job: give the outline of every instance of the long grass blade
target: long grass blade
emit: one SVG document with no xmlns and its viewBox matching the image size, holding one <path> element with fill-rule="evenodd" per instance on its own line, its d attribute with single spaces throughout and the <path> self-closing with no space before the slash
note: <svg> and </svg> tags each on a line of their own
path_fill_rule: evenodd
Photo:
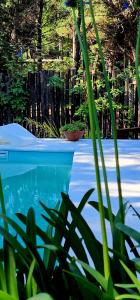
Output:
<svg viewBox="0 0 140 300">
<path fill-rule="evenodd" d="M 10 295 L 3 291 L 0 291 L 0 300 L 16 300 L 18 299 Z"/>
<path fill-rule="evenodd" d="M 86 246 L 88 252 L 90 256 L 98 271 L 103 272 L 103 266 L 102 253 L 103 255 L 102 245 L 95 237 L 92 231 L 78 210 L 70 200 L 70 198 L 69 200 L 63 192 L 62 194 L 63 200 L 64 200 L 68 208 L 72 215 L 74 223 L 75 223 L 75 229 L 76 227 L 79 231 L 83 239 Z M 100 259 L 97 259 L 97 257 L 100 257 Z"/>
<path fill-rule="evenodd" d="M 139 293 L 140 293 L 140 282 L 139 281 L 132 271 L 121 261 L 121 263 L 126 272 L 129 276 L 132 281 L 135 285 Z"/>
<path fill-rule="evenodd" d="M 65 223 L 64 224 L 60 221 L 58 221 L 58 218 L 54 223 L 48 218 L 44 215 L 43 214 L 44 219 L 48 222 L 52 223 L 56 227 L 63 233 L 63 237 L 65 237 L 65 239 L 68 239 L 71 245 L 71 247 L 74 252 L 76 256 L 77 257 L 81 257 L 81 260 L 88 262 L 88 259 L 86 253 L 82 244 L 81 240 L 75 232 L 73 230 L 73 233 L 69 232 L 66 228 Z M 67 224 L 68 226 L 68 223 Z M 70 224 L 69 225 L 70 227 Z"/>
<path fill-rule="evenodd" d="M 36 259 L 38 267 L 38 282 L 40 285 L 43 291 L 50 291 L 51 287 L 53 290 L 53 288 L 51 285 L 50 280 L 44 265 L 40 256 L 35 247 L 30 243 L 26 234 L 18 224 L 11 219 L 7 217 L 2 216 L 17 232 L 21 237 L 26 245 L 28 250 L 28 257 L 27 254 L 23 248 L 17 240 L 9 233 L 0 226 L 0 231 L 1 233 L 10 244 L 11 245 L 12 245 L 14 249 L 18 249 L 18 250 L 21 255 L 23 254 L 24 259 L 27 260 L 28 260 L 30 266 L 30 261 L 32 256 L 30 257 L 29 258 L 29 253 L 33 255 Z M 45 277 L 45 281 L 44 279 Z"/>
<path fill-rule="evenodd" d="M 35 214 L 33 208 L 29 208 L 27 215 L 27 225 L 26 229 L 27 233 L 27 236 L 31 244 L 35 246 L 36 244 L 36 233 L 35 218 Z"/>
<path fill-rule="evenodd" d="M 1 210 L 3 215 L 6 215 L 6 211 L 4 199 L 3 191 L 2 184 L 2 180 L 0 175 L 0 200 Z M 8 226 L 7 221 L 6 223 L 4 219 L 4 226 L 6 230 L 8 230 Z"/>
<path fill-rule="evenodd" d="M 104 276 L 95 269 L 91 268 L 90 266 L 83 262 L 79 260 L 76 261 L 86 270 L 86 271 L 90 273 L 90 275 L 94 276 L 93 277 L 105 291 L 107 291 L 108 281 L 109 280 L 106 280 Z"/>
<path fill-rule="evenodd" d="M 52 241 L 47 235 L 46 232 L 45 232 L 42 230 L 36 225 L 36 231 L 38 235 L 42 240 L 45 244 L 45 245 L 40 246 L 43 248 L 47 248 L 51 250 L 53 249 L 53 250 L 59 248 L 59 250 L 63 252 L 63 247 L 60 246 L 60 243 L 55 243 L 55 242 L 54 238 Z M 26 224 L 26 217 L 24 215 L 17 213 L 19 214 L 16 214 L 23 223 Z M 52 221 L 51 225 L 54 227 L 54 225 Z M 67 256 L 65 257 L 68 257 L 68 253 Z M 48 246 L 49 244 L 49 248 Z M 51 248 L 52 246 L 52 249 Z"/>
<path fill-rule="evenodd" d="M 118 229 L 127 235 L 132 238 L 137 242 L 140 244 L 140 233 L 134 229 L 121 223 L 117 223 L 116 226 Z"/>
<path fill-rule="evenodd" d="M 3 265 L 3 264 L 0 260 L 0 290 L 7 292 L 6 280 L 5 275 L 5 271 Z"/>
<path fill-rule="evenodd" d="M 85 206 L 85 205 L 90 197 L 94 190 L 95 189 L 89 189 L 91 190 L 87 191 L 80 202 L 80 203 L 77 208 L 78 212 L 81 213 L 83 209 Z M 68 240 L 66 240 L 64 246 L 65 249 L 68 253 L 70 246 L 70 244 Z M 74 232 L 72 231 L 75 230 L 75 223 L 76 222 L 72 221 L 70 227 L 70 231 Z M 66 196 L 68 200 L 70 200 L 68 195 L 65 195 L 65 198 Z M 62 194 L 62 200 L 63 198 L 63 192 Z M 65 201 L 64 202 L 65 204 Z"/>
<path fill-rule="evenodd" d="M 27 279 L 26 287 L 26 291 L 27 297 L 30 297 L 35 295 L 37 291 L 37 286 L 33 276 L 33 272 L 35 267 L 36 262 L 34 258 L 33 260 L 30 267 Z M 33 284 L 35 287 L 34 291 L 33 289 Z"/>
<path fill-rule="evenodd" d="M 14 297 L 18 300 L 19 300 L 18 290 L 16 274 L 16 266 L 14 250 L 13 249 L 5 239 L 4 241 L 4 261 L 5 269 L 6 279 L 7 287 L 7 291 L 10 295 Z"/>
<path fill-rule="evenodd" d="M 131 294 L 122 294 L 124 295 L 120 295 L 115 298 L 115 300 L 120 300 L 127 299 L 136 300 L 140 300 L 140 296 L 139 295 Z"/>
<path fill-rule="evenodd" d="M 139 256 L 139 254 L 133 242 L 130 238 L 128 234 L 127 236 L 125 233 L 124 237 L 129 246 L 131 250 L 135 256 L 136 257 L 138 258 Z M 99 212 L 99 207 L 98 202 L 94 201 L 89 201 L 88 203 L 93 207 Z M 108 208 L 104 206 L 104 213 L 105 217 L 109 222 L 109 217 Z M 116 216 L 114 214 L 112 214 L 113 218 L 113 223 L 115 220 L 115 228 L 117 223 Z M 115 240 L 114 233 L 114 229 L 113 231 L 113 235 L 112 233 L 113 239 L 114 240 Z M 135 212 L 137 215 L 137 211 L 132 207 L 132 208 Z M 124 211 L 125 209 L 127 204 L 124 205 Z M 139 218 L 139 215 L 138 216 Z"/>
<path fill-rule="evenodd" d="M 44 250 L 44 255 L 43 260 L 45 265 L 47 269 L 49 274 L 52 274 L 52 272 L 56 263 L 56 256 L 52 251 L 45 247 Z M 63 235 L 58 229 L 57 231 L 57 227 L 55 227 L 48 223 L 47 226 L 47 231 L 46 233 L 52 243 L 53 242 L 53 240 L 56 245 L 60 245 L 63 237 Z M 62 214 L 64 218 L 67 218 L 67 212 L 65 207 L 63 207 L 63 203 L 57 203 L 55 210 L 58 211 L 59 209 L 60 214 Z"/>
</svg>

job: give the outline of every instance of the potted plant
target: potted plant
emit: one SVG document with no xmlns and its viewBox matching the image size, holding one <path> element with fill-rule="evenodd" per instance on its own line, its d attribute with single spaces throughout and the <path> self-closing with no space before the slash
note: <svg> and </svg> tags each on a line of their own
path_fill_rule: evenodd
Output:
<svg viewBox="0 0 140 300">
<path fill-rule="evenodd" d="M 68 123 L 63 126 L 60 128 L 60 132 L 64 134 L 65 137 L 70 141 L 76 141 L 80 139 L 84 135 L 85 131 L 85 124 L 83 122 L 79 121 L 73 121 L 72 123 Z"/>
</svg>

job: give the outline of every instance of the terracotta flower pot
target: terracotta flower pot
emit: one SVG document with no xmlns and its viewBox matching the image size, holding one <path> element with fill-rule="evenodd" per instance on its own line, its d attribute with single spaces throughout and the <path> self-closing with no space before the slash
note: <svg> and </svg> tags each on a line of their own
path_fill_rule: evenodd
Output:
<svg viewBox="0 0 140 300">
<path fill-rule="evenodd" d="M 78 130 L 76 131 L 64 131 L 64 134 L 68 141 L 77 141 L 81 138 L 82 138 L 85 132 L 84 130 Z"/>
</svg>

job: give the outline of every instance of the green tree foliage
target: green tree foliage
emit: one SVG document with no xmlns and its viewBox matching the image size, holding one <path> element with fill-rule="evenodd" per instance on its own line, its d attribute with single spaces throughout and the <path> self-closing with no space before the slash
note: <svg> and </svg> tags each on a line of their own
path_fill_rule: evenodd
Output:
<svg viewBox="0 0 140 300">
<path fill-rule="evenodd" d="M 102 0 L 95 3 L 94 1 L 96 21 L 99 28 L 101 38 L 105 48 L 106 57 L 111 59 L 112 62 L 124 59 L 125 54 L 126 65 L 129 62 L 133 63 L 135 58 L 135 50 L 136 33 L 138 10 L 134 5 L 134 1 L 122 1 Z M 5 52 L 8 56 L 11 49 L 12 55 L 23 56 L 24 58 L 33 59 L 37 58 L 38 22 L 39 18 L 40 0 L 34 0 L 24 1 L 2 0 L 0 4 L 1 14 L 0 50 L 1 53 Z M 73 22 L 69 8 L 65 7 L 63 1 L 59 0 L 57 2 L 57 6 L 55 0 L 46 0 L 42 2 L 43 6 L 42 23 L 40 24 L 42 33 L 42 58 L 47 59 L 62 58 L 70 62 L 73 55 Z M 85 6 L 84 6 L 86 18 L 89 49 L 90 49 L 92 55 L 96 56 L 98 54 L 98 50 L 94 33 L 91 28 L 91 24 L 89 16 L 89 5 L 85 1 Z"/>
<path fill-rule="evenodd" d="M 124 65 L 125 63 L 127 67 L 128 62 L 134 65 L 135 59 L 135 49 L 137 29 L 138 10 L 135 6 L 135 2 L 130 0 L 125 1 L 119 0 L 115 1 L 111 0 L 102 0 L 106 8 L 106 18 L 107 22 L 105 22 L 103 29 L 105 36 L 104 42 L 106 51 L 107 58 L 111 58 L 112 62 L 124 59 L 125 60 Z"/>
<path fill-rule="evenodd" d="M 7 110 L 12 113 L 14 119 L 8 121 L 13 121 L 20 122 L 23 120 L 26 107 L 27 107 L 27 99 L 28 93 L 25 88 L 26 76 L 25 69 L 23 73 L 22 66 L 16 62 L 17 61 L 11 60 L 9 63 L 5 64 L 5 66 L 7 70 L 7 75 L 5 76 L 4 77 L 1 73 L 0 82 L 0 107 L 1 111 L 6 110 Z"/>
</svg>

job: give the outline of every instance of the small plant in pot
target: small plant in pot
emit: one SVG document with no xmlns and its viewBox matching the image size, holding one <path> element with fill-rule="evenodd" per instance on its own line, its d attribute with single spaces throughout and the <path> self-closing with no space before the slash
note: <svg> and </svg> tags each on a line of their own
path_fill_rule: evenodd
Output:
<svg viewBox="0 0 140 300">
<path fill-rule="evenodd" d="M 68 123 L 63 126 L 60 128 L 60 132 L 68 139 L 66 140 L 73 141 L 77 141 L 81 138 L 82 138 L 85 132 L 85 124 L 83 122 L 79 121 L 73 121 L 72 123 Z"/>
</svg>

